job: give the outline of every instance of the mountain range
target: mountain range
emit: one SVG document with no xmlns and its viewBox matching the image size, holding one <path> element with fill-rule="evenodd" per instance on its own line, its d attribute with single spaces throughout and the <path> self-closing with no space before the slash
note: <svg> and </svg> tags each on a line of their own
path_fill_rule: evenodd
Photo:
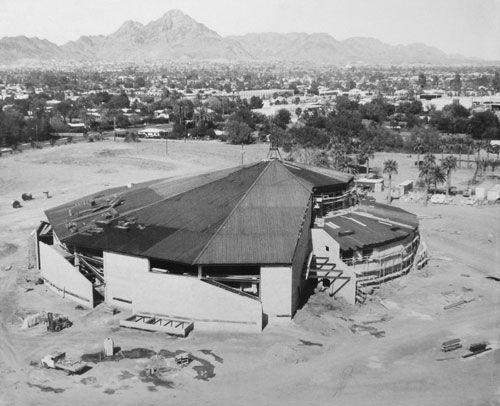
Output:
<svg viewBox="0 0 500 406">
<path fill-rule="evenodd" d="M 85 36 L 60 46 L 46 40 L 21 36 L 0 38 L 0 65 L 33 65 L 51 62 L 72 62 L 77 63 L 112 62 L 157 63 L 184 61 L 208 61 L 231 62 L 237 61 L 292 62 L 308 62 L 320 64 L 423 64 L 442 65 L 484 63 L 484 61 L 459 55 L 449 55 L 438 49 L 421 43 L 393 46 L 373 38 L 357 37 L 339 41 L 327 33 L 312 34 L 300 33 L 257 33 L 240 36 L 222 36 L 178 10 L 171 10 L 158 19 L 145 25 L 132 21 L 127 21 L 115 32 L 109 35 Z"/>
</svg>

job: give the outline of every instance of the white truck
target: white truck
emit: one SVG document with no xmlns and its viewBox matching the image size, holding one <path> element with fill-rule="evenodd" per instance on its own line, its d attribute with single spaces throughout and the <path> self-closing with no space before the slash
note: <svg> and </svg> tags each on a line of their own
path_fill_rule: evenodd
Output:
<svg viewBox="0 0 500 406">
<path fill-rule="evenodd" d="M 63 370 L 67 375 L 80 374 L 88 369 L 88 365 L 80 361 L 75 361 L 67 360 L 65 352 L 55 352 L 45 356 L 41 360 L 42 367 Z"/>
</svg>

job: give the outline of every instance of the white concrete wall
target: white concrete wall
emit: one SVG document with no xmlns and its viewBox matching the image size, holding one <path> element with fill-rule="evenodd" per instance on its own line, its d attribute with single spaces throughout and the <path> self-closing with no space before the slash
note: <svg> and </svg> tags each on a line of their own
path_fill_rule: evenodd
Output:
<svg viewBox="0 0 500 406">
<path fill-rule="evenodd" d="M 39 241 L 38 244 L 39 248 L 40 268 L 42 278 L 46 281 L 46 285 L 52 290 L 61 296 L 69 299 L 89 308 L 93 308 L 93 287 L 91 282 L 80 273 L 78 267 L 74 266 L 66 260 L 62 254 L 57 251 L 54 247 Z"/>
<path fill-rule="evenodd" d="M 340 257 L 340 246 L 324 229 L 320 228 L 311 228 L 311 234 L 313 250 L 314 254 L 318 257 L 327 257 L 331 258 L 335 260 Z"/>
<path fill-rule="evenodd" d="M 477 199 L 484 200 L 486 197 L 486 189 L 483 187 L 477 187 L 475 190 L 475 196 Z"/>
<path fill-rule="evenodd" d="M 493 188 L 487 192 L 487 200 L 491 202 L 492 201 L 497 201 L 499 198 L 500 200 L 500 190 L 497 188 Z"/>
<path fill-rule="evenodd" d="M 149 259 L 107 252 L 103 252 L 104 276 L 106 284 L 105 291 L 105 301 L 112 305 L 127 308 L 132 308 L 132 304 L 136 290 L 141 288 L 142 280 L 149 272 Z"/>
<path fill-rule="evenodd" d="M 356 280 L 356 275 L 352 268 L 343 262 L 340 258 L 340 246 L 326 231 L 320 228 L 313 228 L 311 231 L 312 236 L 313 252 L 317 257 L 328 257 L 330 262 L 336 264 L 335 271 L 343 271 L 342 276 L 350 277 L 350 281 L 339 290 L 335 295 L 335 297 L 341 297 L 351 304 L 355 304 Z M 336 291 L 340 286 L 344 284 L 345 280 L 337 280 L 332 283 L 331 288 L 332 292 Z"/>
<path fill-rule="evenodd" d="M 263 311 L 268 317 L 268 322 L 271 323 L 281 320 L 290 320 L 292 316 L 292 267 L 267 266 L 269 267 L 261 267 L 261 299 Z"/>
<path fill-rule="evenodd" d="M 137 285 L 132 298 L 133 304 L 132 308 L 135 313 L 148 313 L 167 317 L 194 320 L 194 330 L 224 330 L 248 332 L 262 332 L 262 305 L 259 300 L 218 287 L 194 277 L 169 274 L 148 273 L 144 274 L 140 273 L 140 281 Z"/>
</svg>

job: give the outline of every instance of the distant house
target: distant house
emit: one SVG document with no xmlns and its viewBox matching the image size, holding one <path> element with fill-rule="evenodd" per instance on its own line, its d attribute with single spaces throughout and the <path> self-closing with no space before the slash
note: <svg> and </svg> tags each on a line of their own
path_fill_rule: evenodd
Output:
<svg viewBox="0 0 500 406">
<path fill-rule="evenodd" d="M 154 113 L 154 118 L 157 119 L 163 119 L 168 120 L 170 116 L 169 115 L 165 109 L 160 109 L 162 110 L 155 110 Z"/>
<path fill-rule="evenodd" d="M 419 95 L 420 100 L 430 100 L 438 98 L 442 98 L 444 96 L 443 92 L 438 90 L 439 91 L 427 91 Z"/>
<path fill-rule="evenodd" d="M 67 125 L 71 128 L 77 128 L 82 129 L 86 126 L 85 125 L 84 123 L 67 123 Z"/>
<path fill-rule="evenodd" d="M 167 129 L 152 127 L 148 128 L 146 128 L 137 132 L 140 137 L 151 138 L 162 138 L 166 137 L 169 132 Z"/>
</svg>

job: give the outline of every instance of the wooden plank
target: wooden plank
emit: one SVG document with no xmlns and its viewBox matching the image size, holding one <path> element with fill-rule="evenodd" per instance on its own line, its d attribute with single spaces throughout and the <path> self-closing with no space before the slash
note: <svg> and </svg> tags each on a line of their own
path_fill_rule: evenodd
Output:
<svg viewBox="0 0 500 406">
<path fill-rule="evenodd" d="M 446 310 L 465 304 L 473 301 L 476 299 L 472 299 L 468 300 L 461 300 L 457 302 L 451 304 L 443 307 L 444 310 Z"/>
</svg>

